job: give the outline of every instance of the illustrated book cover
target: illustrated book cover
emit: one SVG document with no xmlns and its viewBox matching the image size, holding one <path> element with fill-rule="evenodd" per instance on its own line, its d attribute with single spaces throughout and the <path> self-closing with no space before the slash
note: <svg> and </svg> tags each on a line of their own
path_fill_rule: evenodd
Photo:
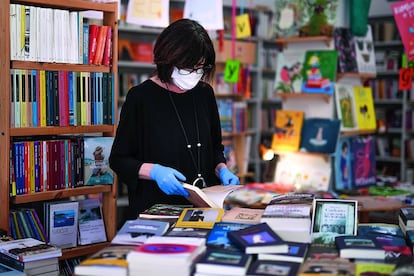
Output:
<svg viewBox="0 0 414 276">
<path fill-rule="evenodd" d="M 126 255 L 136 247 L 135 245 L 111 245 L 106 247 L 105 247 L 76 265 L 74 272 L 77 275 L 111 275 L 128 276 L 128 263 L 126 260 Z"/>
<path fill-rule="evenodd" d="M 260 223 L 260 220 L 264 210 L 262 209 L 257 209 L 241 207 L 236 206 L 225 212 L 221 220 L 223 222 L 235 222 L 240 223 L 255 224 Z"/>
<path fill-rule="evenodd" d="M 307 93 L 317 93 L 332 94 L 334 90 L 334 84 L 336 80 L 337 67 L 338 53 L 336 50 L 310 50 L 305 53 L 304 65 L 302 71 L 303 80 L 302 87 L 302 92 Z"/>
<path fill-rule="evenodd" d="M 354 96 L 354 86 L 350 84 L 335 83 L 335 101 L 336 113 L 341 122 L 341 131 L 352 130 L 356 130 L 358 127 L 356 115 L 356 108 Z"/>
<path fill-rule="evenodd" d="M 356 259 L 366 259 L 369 255 L 369 259 L 384 260 L 385 258 L 385 251 L 379 243 L 375 239 L 373 236 L 353 235 L 342 235 L 335 237 L 335 243 L 337 247 L 341 258 Z"/>
<path fill-rule="evenodd" d="M 206 208 L 200 207 L 196 207 L 192 208 L 184 208 L 174 227 L 204 228 L 211 229 L 215 223 L 221 221 L 221 219 L 224 214 L 224 209 L 222 208 L 204 207 Z"/>
<path fill-rule="evenodd" d="M 314 153 L 332 154 L 335 153 L 337 143 L 340 132 L 340 120 L 332 118 L 305 118 L 303 123 L 301 140 L 300 143 L 300 151 Z"/>
<path fill-rule="evenodd" d="M 213 248 L 224 249 L 230 251 L 241 251 L 239 247 L 238 247 L 229 240 L 228 235 L 229 232 L 239 230 L 247 227 L 252 224 L 241 223 L 229 222 L 216 222 L 211 230 L 208 235 L 206 240 L 206 244 L 208 248 Z"/>
<path fill-rule="evenodd" d="M 356 58 L 358 73 L 363 74 L 376 74 L 376 69 L 377 71 L 376 64 L 374 44 L 372 33 L 372 28 L 369 24 L 367 27 L 367 31 L 365 36 L 354 36 L 355 49 L 356 54 Z"/>
<path fill-rule="evenodd" d="M 336 27 L 333 32 L 335 49 L 338 51 L 338 73 L 354 73 L 358 72 L 356 60 L 356 52 L 354 38 L 351 32 L 350 28 L 340 27 Z"/>
<path fill-rule="evenodd" d="M 336 258 L 329 258 L 311 259 L 307 258 L 301 266 L 297 275 L 300 276 L 313 276 L 320 275 L 318 276 L 339 275 L 355 275 L 355 263 L 347 259 L 338 257 Z"/>
<path fill-rule="evenodd" d="M 310 244 L 306 243 L 290 242 L 287 242 L 289 248 L 287 253 L 259 253 L 258 255 L 258 259 L 261 260 L 275 260 L 293 262 L 301 263 L 305 260 L 307 251 Z"/>
<path fill-rule="evenodd" d="M 62 252 L 61 249 L 55 246 L 47 244 L 41 241 L 37 240 L 33 238 L 25 238 L 16 240 L 0 242 L 0 253 L 12 257 L 12 258 L 21 262 L 28 262 L 41 260 L 56 257 L 62 256 Z"/>
<path fill-rule="evenodd" d="M 227 196 L 236 190 L 240 189 L 242 187 L 239 185 L 226 185 L 228 186 L 220 185 L 215 185 L 207 187 L 201 189 L 196 186 L 186 183 L 182 183 L 183 187 L 191 194 L 187 199 L 196 207 L 203 207 L 222 208 L 225 200 Z"/>
<path fill-rule="evenodd" d="M 276 130 L 272 138 L 272 148 L 275 152 L 282 151 L 298 151 L 300 144 L 302 129 L 304 118 L 304 112 L 297 110 L 286 110 L 278 109 L 276 112 L 276 117 L 275 124 Z"/>
<path fill-rule="evenodd" d="M 351 158 L 352 160 L 351 151 L 351 137 L 344 136 L 339 138 L 336 149 L 334 164 L 335 189 L 339 191 L 346 190 L 350 190 L 353 188 L 352 179 L 352 163 Z"/>
<path fill-rule="evenodd" d="M 352 184 L 354 188 L 358 189 L 364 187 L 371 186 L 376 184 L 376 159 L 375 138 L 372 136 L 367 136 L 363 137 L 352 137 L 350 149 L 351 153 L 352 179 Z"/>
<path fill-rule="evenodd" d="M 377 125 L 376 122 L 376 116 L 374 102 L 372 92 L 372 88 L 370 87 L 358 86 L 354 86 L 354 93 L 355 109 L 358 128 L 360 130 L 376 130 Z"/>
<path fill-rule="evenodd" d="M 114 180 L 114 174 L 112 170 L 109 166 L 109 157 L 113 142 L 114 138 L 112 137 L 84 137 L 84 175 L 85 179 L 84 181 L 85 185 L 94 185 L 109 184 L 113 184 Z"/>
<path fill-rule="evenodd" d="M 299 36 L 300 29 L 305 23 L 304 18 L 305 20 L 304 12 L 305 8 L 303 3 L 299 0 L 281 0 L 274 3 L 275 7 L 275 11 L 274 16 L 272 19 L 272 31 L 275 37 L 278 38 L 294 37 Z"/>
<path fill-rule="evenodd" d="M 218 275 L 218 274 L 233 275 L 245 275 L 248 268 L 252 260 L 252 255 L 241 252 L 237 252 L 219 249 L 208 248 L 204 254 L 198 260 L 195 266 L 196 273 L 204 273 Z"/>
<path fill-rule="evenodd" d="M 246 275 L 253 276 L 258 275 L 256 276 L 263 275 L 279 275 L 292 276 L 296 276 L 300 268 L 300 264 L 296 262 L 291 262 L 275 260 L 254 260 L 248 270 Z"/>
<path fill-rule="evenodd" d="M 90 198 L 79 201 L 79 226 L 79 244 L 84 245 L 96 243 L 103 242 L 107 241 L 106 232 L 103 216 L 102 209 L 102 205 L 99 198 Z"/>
<path fill-rule="evenodd" d="M 192 207 L 192 205 L 184 205 L 162 204 L 154 204 L 154 205 L 140 213 L 139 218 L 147 219 L 151 219 L 176 218 L 178 219 L 183 209 L 186 208 Z"/>
<path fill-rule="evenodd" d="M 285 50 L 287 51 L 280 52 L 277 56 L 277 66 L 275 74 L 274 89 L 276 93 L 301 93 L 301 90 L 303 77 L 301 72 L 302 70 L 305 53 L 304 51 L 299 51 Z"/>
<path fill-rule="evenodd" d="M 287 243 L 274 232 L 267 223 L 260 223 L 238 230 L 229 232 L 228 235 L 229 240 L 232 242 L 247 254 L 252 254 L 265 252 L 272 253 L 284 252 L 288 252 L 288 247 Z"/>
<path fill-rule="evenodd" d="M 111 243 L 121 245 L 140 245 L 146 241 L 149 237 L 156 236 L 160 236 L 166 233 L 170 226 L 169 222 L 163 221 L 154 220 L 146 219 L 136 219 L 134 220 L 126 220 L 123 225 L 112 240 Z"/>
<path fill-rule="evenodd" d="M 313 204 L 312 217 L 311 239 L 312 244 L 329 247 L 335 247 L 335 237 L 345 235 L 357 235 L 357 224 L 358 220 L 357 213 L 358 202 L 355 200 L 333 199 L 315 199 Z"/>
<path fill-rule="evenodd" d="M 412 42 L 414 41 L 414 34 L 412 31 L 412 27 L 411 23 L 414 16 L 414 7 L 412 4 L 412 0 L 408 1 L 400 1 L 396 2 L 391 5 L 392 13 L 394 17 L 404 48 L 409 60 L 414 60 L 414 46 Z"/>
</svg>

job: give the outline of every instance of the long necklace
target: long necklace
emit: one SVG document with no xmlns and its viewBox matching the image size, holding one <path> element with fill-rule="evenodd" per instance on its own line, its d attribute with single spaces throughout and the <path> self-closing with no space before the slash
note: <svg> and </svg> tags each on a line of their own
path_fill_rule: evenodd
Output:
<svg viewBox="0 0 414 276">
<path fill-rule="evenodd" d="M 195 102 L 194 95 L 192 95 L 195 122 L 197 135 L 197 141 L 196 145 L 197 149 L 197 163 L 194 156 L 192 150 L 191 151 L 192 146 L 190 143 L 185 129 L 180 115 L 171 94 L 171 92 L 168 92 L 169 97 L 175 112 L 178 120 L 186 142 L 186 146 L 191 158 L 195 168 L 197 172 L 197 178 L 193 181 L 192 185 L 194 186 L 198 186 L 197 184 L 201 182 L 201 184 L 202 188 L 206 187 L 206 183 L 204 178 L 202 177 L 201 172 L 200 160 L 201 152 L 200 154 L 201 149 L 200 134 L 198 122 L 198 119 L 195 107 Z M 168 88 L 168 84 L 166 84 L 167 90 L 169 90 Z"/>
</svg>

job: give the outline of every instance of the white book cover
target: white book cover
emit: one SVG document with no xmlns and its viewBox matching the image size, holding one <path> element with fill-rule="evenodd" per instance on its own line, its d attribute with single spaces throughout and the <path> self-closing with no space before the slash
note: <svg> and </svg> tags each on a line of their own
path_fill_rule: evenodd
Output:
<svg viewBox="0 0 414 276">
<path fill-rule="evenodd" d="M 84 245 L 96 243 L 103 242 L 107 241 L 106 232 L 103 216 L 102 209 L 102 204 L 98 198 L 91 198 L 79 201 L 79 244 Z"/>
<path fill-rule="evenodd" d="M 376 74 L 376 61 L 375 56 L 374 43 L 372 35 L 372 30 L 370 24 L 367 27 L 367 34 L 363 37 L 356 36 L 354 40 L 355 42 L 356 56 L 358 71 L 360 73 Z"/>
<path fill-rule="evenodd" d="M 16 11 L 16 4 L 10 4 L 10 58 L 11 60 L 15 60 L 16 58 L 17 52 L 16 54 L 17 49 L 17 45 L 16 43 L 17 37 L 16 39 L 17 34 L 16 27 L 17 16 Z"/>
<path fill-rule="evenodd" d="M 75 201 L 68 201 L 66 202 L 56 202 L 50 203 L 48 211 L 49 215 L 49 243 L 53 245 L 57 246 L 61 248 L 68 248 L 77 246 L 78 226 L 78 222 L 79 202 Z"/>
<path fill-rule="evenodd" d="M 28 31 L 29 29 L 29 41 L 28 45 L 29 47 L 27 60 L 32 61 L 36 61 L 37 55 L 37 27 L 37 23 L 38 19 L 37 14 L 37 9 L 39 8 L 33 7 L 29 7 L 29 11 L 30 15 L 29 22 Z"/>
<path fill-rule="evenodd" d="M 49 245 L 43 242 L 33 238 L 24 238 L 10 241 L 0 242 L 0 252 L 22 262 L 26 262 L 35 261 L 43 259 L 56 257 L 60 257 L 62 254 L 61 250 L 55 246 Z M 20 249 L 18 253 L 12 249 Z"/>
<path fill-rule="evenodd" d="M 274 89 L 276 93 L 301 93 L 302 88 L 303 77 L 301 72 L 303 68 L 303 63 L 305 59 L 305 51 L 295 50 L 285 51 L 278 54 L 277 59 L 277 66 L 275 74 Z"/>
</svg>

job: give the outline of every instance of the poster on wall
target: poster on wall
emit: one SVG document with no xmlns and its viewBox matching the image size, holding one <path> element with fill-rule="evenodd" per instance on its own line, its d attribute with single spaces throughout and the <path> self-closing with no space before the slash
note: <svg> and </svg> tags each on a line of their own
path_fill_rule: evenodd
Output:
<svg viewBox="0 0 414 276">
<path fill-rule="evenodd" d="M 413 23 L 414 17 L 414 0 L 407 0 L 405 1 L 400 1 L 392 4 L 391 6 L 393 15 L 398 28 L 399 33 L 406 52 L 409 60 L 414 60 L 414 27 Z"/>
<path fill-rule="evenodd" d="M 129 0 L 127 9 L 126 18 L 126 22 L 132 24 L 147 26 L 156 27 L 167 27 L 169 24 L 169 0 Z"/>
</svg>

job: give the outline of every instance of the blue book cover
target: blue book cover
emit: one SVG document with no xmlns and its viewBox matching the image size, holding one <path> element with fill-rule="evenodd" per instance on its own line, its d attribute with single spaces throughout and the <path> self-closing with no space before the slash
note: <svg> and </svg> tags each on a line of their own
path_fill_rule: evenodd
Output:
<svg viewBox="0 0 414 276">
<path fill-rule="evenodd" d="M 336 151 L 335 155 L 336 157 L 334 162 L 335 190 L 352 190 L 351 174 L 352 176 L 351 157 L 351 153 L 350 149 L 351 145 L 351 137 L 340 137 L 336 147 Z"/>
<path fill-rule="evenodd" d="M 337 143 L 340 129 L 340 119 L 318 118 L 305 118 L 303 123 L 300 150 L 301 151 L 317 153 L 331 154 L 335 153 Z"/>
<path fill-rule="evenodd" d="M 112 170 L 109 166 L 109 157 L 114 137 L 84 137 L 84 177 L 85 185 L 113 184 L 114 178 L 114 174 Z"/>
<path fill-rule="evenodd" d="M 207 237 L 206 243 L 207 247 L 218 248 L 234 251 L 241 251 L 238 247 L 229 240 L 227 235 L 230 231 L 234 231 L 242 229 L 251 225 L 249 224 L 242 223 L 224 222 L 216 222 Z"/>
<path fill-rule="evenodd" d="M 353 137 L 351 140 L 351 147 L 352 175 L 352 183 L 354 188 L 358 189 L 364 187 L 370 186 L 376 184 L 376 164 L 375 153 L 376 155 L 375 141 L 374 137 L 370 136 L 366 137 Z"/>
<path fill-rule="evenodd" d="M 68 72 L 68 87 L 69 107 L 69 125 L 71 126 L 75 126 L 76 124 L 76 112 L 75 110 L 76 106 L 76 94 L 74 94 L 74 83 L 73 78 L 74 72 Z"/>
</svg>

